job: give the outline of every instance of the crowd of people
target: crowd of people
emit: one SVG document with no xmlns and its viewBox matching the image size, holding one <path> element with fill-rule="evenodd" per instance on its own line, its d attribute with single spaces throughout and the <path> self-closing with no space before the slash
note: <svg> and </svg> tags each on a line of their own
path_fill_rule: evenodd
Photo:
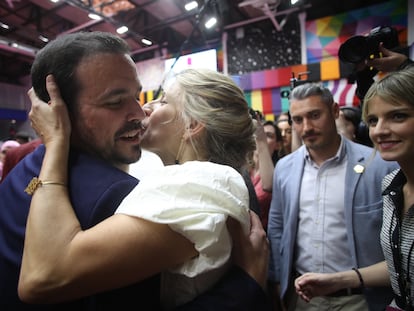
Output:
<svg viewBox="0 0 414 311">
<path fill-rule="evenodd" d="M 38 138 L 28 142 L 7 141 L 1 145 L 0 221 L 0 310 L 255 310 L 277 311 L 364 310 L 412 310 L 414 306 L 413 230 L 414 174 L 411 164 L 414 152 L 414 67 L 407 56 L 388 50 L 380 44 L 381 59 L 367 60 L 364 64 L 387 72 L 368 89 L 359 107 L 339 107 L 330 90 L 319 83 L 303 83 L 291 89 L 289 110 L 269 120 L 249 107 L 242 90 L 226 75 L 211 70 L 187 69 L 164 80 L 162 95 L 148 103 L 139 103 L 140 80 L 125 40 L 102 31 L 61 35 L 38 52 L 31 70 L 32 87 L 28 92 L 32 105 L 29 117 Z M 143 149 L 157 155 L 161 163 L 139 178 L 131 167 L 140 160 Z"/>
</svg>

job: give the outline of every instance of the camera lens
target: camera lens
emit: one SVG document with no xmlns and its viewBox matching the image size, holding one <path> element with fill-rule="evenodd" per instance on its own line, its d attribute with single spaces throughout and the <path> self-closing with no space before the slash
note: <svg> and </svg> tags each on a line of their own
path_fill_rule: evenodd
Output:
<svg viewBox="0 0 414 311">
<path fill-rule="evenodd" d="M 369 55 L 368 48 L 366 42 L 366 37 L 362 36 L 355 36 L 350 38 L 345 42 L 341 45 L 338 54 L 339 58 L 343 61 L 349 63 L 357 63 L 361 62 L 366 59 Z"/>
</svg>

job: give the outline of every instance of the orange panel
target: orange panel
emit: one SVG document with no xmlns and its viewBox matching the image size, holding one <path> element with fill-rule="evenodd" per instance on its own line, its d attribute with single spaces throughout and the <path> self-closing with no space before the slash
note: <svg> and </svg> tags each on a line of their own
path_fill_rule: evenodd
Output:
<svg viewBox="0 0 414 311">
<path fill-rule="evenodd" d="M 340 78 L 340 74 L 339 63 L 338 59 L 335 58 L 333 59 L 321 61 L 320 66 L 321 79 L 322 81 L 327 80 L 333 80 L 338 79 Z"/>
</svg>

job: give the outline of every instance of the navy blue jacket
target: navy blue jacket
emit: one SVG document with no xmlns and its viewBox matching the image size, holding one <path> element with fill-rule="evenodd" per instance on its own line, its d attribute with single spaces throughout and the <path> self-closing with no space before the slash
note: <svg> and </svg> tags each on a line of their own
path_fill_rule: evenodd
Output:
<svg viewBox="0 0 414 311">
<path fill-rule="evenodd" d="M 25 304 L 18 298 L 17 287 L 23 249 L 25 230 L 31 197 L 23 191 L 33 177 L 38 176 L 45 151 L 44 145 L 40 145 L 35 151 L 24 158 L 19 163 L 0 184 L 0 311 L 11 310 L 116 310 L 159 310 L 159 276 L 155 276 L 137 284 L 70 302 L 52 305 L 33 305 Z M 69 185 L 70 197 L 76 214 L 83 229 L 90 228 L 113 214 L 115 210 L 125 196 L 138 184 L 138 180 L 128 174 L 117 169 L 98 159 L 72 151 L 70 155 L 69 166 Z M 194 301 L 181 308 L 185 310 L 200 310 L 200 305 L 205 310 L 256 310 L 267 308 L 266 296 L 256 282 L 240 269 L 235 268 L 211 291 L 201 296 Z"/>
</svg>

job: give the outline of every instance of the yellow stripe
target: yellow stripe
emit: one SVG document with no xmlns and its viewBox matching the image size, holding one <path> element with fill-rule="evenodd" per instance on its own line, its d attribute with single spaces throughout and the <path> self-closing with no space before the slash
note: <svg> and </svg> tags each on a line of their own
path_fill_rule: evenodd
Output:
<svg viewBox="0 0 414 311">
<path fill-rule="evenodd" d="M 263 111 L 262 94 L 261 90 L 253 90 L 251 93 L 251 107 L 254 111 L 255 110 Z"/>
</svg>

